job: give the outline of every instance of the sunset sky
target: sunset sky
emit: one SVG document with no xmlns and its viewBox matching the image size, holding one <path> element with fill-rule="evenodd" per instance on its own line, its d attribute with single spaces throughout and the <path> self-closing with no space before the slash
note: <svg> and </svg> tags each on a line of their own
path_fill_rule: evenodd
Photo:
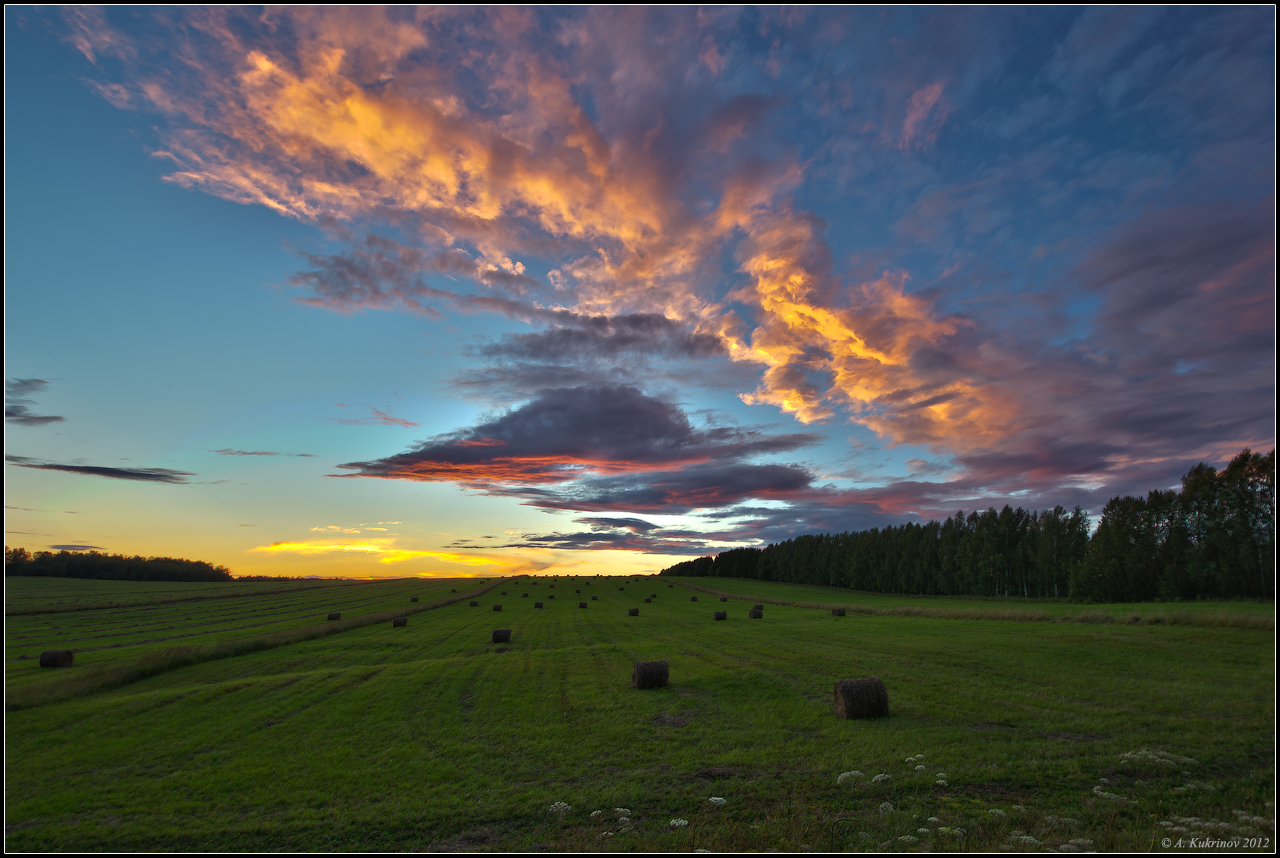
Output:
<svg viewBox="0 0 1280 858">
<path fill-rule="evenodd" d="M 1274 446 L 1274 7 L 1224 8 L 347 8 L 6 8 L 6 544 L 36 550 L 75 548 L 209 560 L 238 574 L 397 576 L 645 573 L 697 555 L 814 532 L 857 530 L 1002 505 L 1100 509 L 1109 497 L 1175 486 L 1190 466 Z"/>
</svg>

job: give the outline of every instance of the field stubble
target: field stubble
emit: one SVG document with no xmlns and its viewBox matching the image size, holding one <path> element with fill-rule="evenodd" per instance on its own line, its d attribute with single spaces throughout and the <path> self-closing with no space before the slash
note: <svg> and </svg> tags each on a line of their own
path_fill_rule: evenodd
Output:
<svg viewBox="0 0 1280 858">
<path fill-rule="evenodd" d="M 7 731 L 7 848 L 34 850 L 691 850 L 1116 850 L 1159 849 L 1163 837 L 1274 837 L 1274 634 L 1268 629 L 1213 626 L 1037 623 L 861 614 L 843 617 L 767 601 L 764 620 L 749 620 L 745 609 L 766 598 L 760 582 L 728 603 L 729 622 L 712 622 L 715 603 L 697 603 L 651 579 L 617 590 L 616 579 L 562 579 L 555 583 L 599 597 L 584 611 L 568 599 L 488 611 L 497 594 L 422 610 L 402 629 L 380 620 L 360 628 L 167 670 L 118 688 L 9 713 Z M 891 718 L 838 722 L 830 704 L 836 679 L 880 675 L 889 689 Z M 670 686 L 643 692 L 630 688 L 631 665 L 640 659 L 670 662 Z M 514 631 L 510 644 L 490 643 L 497 620 Z"/>
</svg>

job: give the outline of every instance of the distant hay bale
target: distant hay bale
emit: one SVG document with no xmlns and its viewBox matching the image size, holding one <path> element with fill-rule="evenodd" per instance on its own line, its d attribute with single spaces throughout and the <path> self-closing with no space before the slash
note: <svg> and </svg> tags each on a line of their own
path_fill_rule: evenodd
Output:
<svg viewBox="0 0 1280 858">
<path fill-rule="evenodd" d="M 544 607 L 543 602 L 535 602 L 534 608 L 538 609 L 542 609 Z"/>
<path fill-rule="evenodd" d="M 522 596 L 524 598 L 528 598 L 529 596 L 529 594 L 527 593 L 523 593 Z"/>
<path fill-rule="evenodd" d="M 727 603 L 729 598 L 721 596 L 723 597 L 720 597 L 719 601 L 723 603 Z"/>
<path fill-rule="evenodd" d="M 649 598 L 645 598 L 644 601 L 646 603 L 651 603 L 652 600 Z"/>
<path fill-rule="evenodd" d="M 669 588 L 673 588 L 674 586 L 673 584 L 669 584 L 668 586 Z"/>
<path fill-rule="evenodd" d="M 507 591 L 501 591 L 501 595 L 505 596 L 508 595 Z"/>
<path fill-rule="evenodd" d="M 45 668 L 59 668 L 72 666 L 74 659 L 74 652 L 71 650 L 47 650 L 41 653 L 39 661 L 40 667 Z"/>
<path fill-rule="evenodd" d="M 493 611 L 498 612 L 502 611 L 502 605 L 500 604 L 495 604 L 493 607 Z"/>
<path fill-rule="evenodd" d="M 472 600 L 471 602 L 470 600 L 470 606 L 472 607 L 476 607 L 480 604 L 477 600 Z"/>
<path fill-rule="evenodd" d="M 624 588 L 622 587 L 620 587 L 618 588 L 619 592 L 624 592 Z"/>
<path fill-rule="evenodd" d="M 403 627 L 407 626 L 408 617 L 398 617 L 393 619 L 393 627 Z"/>
<path fill-rule="evenodd" d="M 763 618 L 763 611 L 761 610 L 752 609 L 749 613 L 749 618 L 756 619 Z"/>
<path fill-rule="evenodd" d="M 727 620 L 727 611 L 715 611 L 714 614 L 714 620 L 719 621 Z"/>
<path fill-rule="evenodd" d="M 654 598 L 655 599 L 657 598 L 657 594 L 656 593 L 652 593 L 650 598 Z"/>
<path fill-rule="evenodd" d="M 584 609 L 587 608 L 588 604 L 587 602 L 579 602 L 579 607 Z"/>
<path fill-rule="evenodd" d="M 548 596 L 548 599 L 554 599 L 556 595 L 552 594 Z"/>
<path fill-rule="evenodd" d="M 341 620 L 341 612 L 330 612 L 327 617 L 329 621 Z"/>
<path fill-rule="evenodd" d="M 628 616 L 639 616 L 639 608 L 629 608 L 628 611 Z"/>
<path fill-rule="evenodd" d="M 597 596 L 593 596 L 592 595 L 591 600 L 598 600 L 598 598 Z"/>
<path fill-rule="evenodd" d="M 669 669 L 668 662 L 664 660 L 649 662 L 634 662 L 632 683 L 635 688 L 640 689 L 658 688 L 667 686 L 669 678 Z"/>
<path fill-rule="evenodd" d="M 834 687 L 834 701 L 837 716 L 844 719 L 854 719 L 884 717 L 889 716 L 889 708 L 887 691 L 883 682 L 879 677 L 872 676 L 838 681 Z"/>
<path fill-rule="evenodd" d="M 419 601 L 419 597 L 417 596 L 413 596 L 415 597 L 411 597 L 410 601 L 414 603 L 418 602 Z M 456 593 L 456 590 L 452 591 Z"/>
<path fill-rule="evenodd" d="M 512 633 L 510 629 L 495 629 L 492 633 L 492 643 L 510 643 Z"/>
<path fill-rule="evenodd" d="M 842 617 L 846 616 L 846 608 L 834 608 L 831 612 L 833 616 Z"/>
<path fill-rule="evenodd" d="M 579 589 L 575 589 L 575 594 L 580 594 L 581 592 L 581 590 Z"/>
<path fill-rule="evenodd" d="M 555 585 L 554 584 L 550 584 L 549 587 L 550 589 L 554 589 Z"/>
<path fill-rule="evenodd" d="M 698 601 L 698 597 L 696 596 L 691 596 L 691 600 L 692 602 L 696 602 Z"/>
</svg>

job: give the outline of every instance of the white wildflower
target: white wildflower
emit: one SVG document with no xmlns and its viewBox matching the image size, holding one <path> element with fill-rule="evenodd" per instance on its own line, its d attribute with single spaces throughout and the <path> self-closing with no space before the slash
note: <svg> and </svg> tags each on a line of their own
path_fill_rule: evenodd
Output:
<svg viewBox="0 0 1280 858">
<path fill-rule="evenodd" d="M 927 767 L 922 764 L 915 766 L 915 771 L 924 771 Z"/>
<path fill-rule="evenodd" d="M 1007 817 L 1007 813 L 1002 810 L 993 808 L 988 811 L 989 815 L 1000 817 Z"/>
<path fill-rule="evenodd" d="M 1068 843 L 1066 844 L 1062 844 L 1058 847 L 1058 851 L 1062 853 L 1074 853 L 1079 852 L 1079 848 Z"/>
<path fill-rule="evenodd" d="M 614 813 L 621 816 L 629 816 L 632 810 L 624 808 L 616 807 L 614 809 Z"/>
<path fill-rule="evenodd" d="M 1012 809 L 1019 812 L 1024 812 L 1028 809 L 1024 806 L 1020 805 L 1012 805 Z"/>
<path fill-rule="evenodd" d="M 936 817 L 930 816 L 926 821 L 931 824 L 935 824 L 941 821 Z"/>
<path fill-rule="evenodd" d="M 881 813 L 890 813 L 894 811 L 894 806 L 890 802 L 886 801 L 879 804 L 879 809 Z"/>
<path fill-rule="evenodd" d="M 602 839 L 614 836 L 614 833 L 610 831 L 604 831 L 597 836 L 597 839 Z"/>
<path fill-rule="evenodd" d="M 905 763 L 913 763 L 917 762 L 916 758 L 914 757 L 909 757 L 904 760 Z"/>
<path fill-rule="evenodd" d="M 617 818 L 617 822 L 623 826 L 628 826 L 632 823 L 630 817 L 622 816 Z"/>
<path fill-rule="evenodd" d="M 591 819 L 595 819 L 599 817 L 603 814 L 603 810 L 596 810 L 589 815 Z"/>
<path fill-rule="evenodd" d="M 898 837 L 899 841 L 910 843 L 918 842 L 918 838 L 911 835 L 905 835 Z"/>
<path fill-rule="evenodd" d="M 935 781 L 935 786 L 948 786 L 948 781 L 940 779 Z"/>
<path fill-rule="evenodd" d="M 1092 847 L 1094 844 L 1093 840 L 1082 838 L 1078 838 L 1068 841 L 1071 845 L 1082 848 Z"/>
<path fill-rule="evenodd" d="M 680 828 L 688 826 L 688 820 L 680 818 L 674 818 L 670 820 L 669 826 L 673 828 Z"/>
<path fill-rule="evenodd" d="M 1035 837 L 1028 835 L 1023 835 L 1018 838 L 1019 842 L 1026 845 L 1040 845 L 1040 842 Z"/>
<path fill-rule="evenodd" d="M 925 827 L 917 828 L 917 833 L 922 834 L 930 834 L 930 829 Z"/>
<path fill-rule="evenodd" d="M 942 772 L 938 772 L 935 774 L 935 778 L 945 780 L 947 777 L 946 773 Z"/>
<path fill-rule="evenodd" d="M 572 809 L 571 806 L 566 803 L 561 801 L 556 801 L 550 808 L 550 812 L 560 814 L 566 813 Z"/>
<path fill-rule="evenodd" d="M 717 806 L 722 806 L 726 804 L 726 798 L 713 796 L 709 798 L 709 802 Z"/>
<path fill-rule="evenodd" d="M 837 781 L 838 785 L 842 785 L 847 780 L 863 778 L 863 773 L 855 770 L 856 771 L 848 771 L 840 774 Z"/>
<path fill-rule="evenodd" d="M 878 783 L 888 781 L 891 777 L 887 774 L 881 773 L 872 778 L 872 783 Z"/>
</svg>

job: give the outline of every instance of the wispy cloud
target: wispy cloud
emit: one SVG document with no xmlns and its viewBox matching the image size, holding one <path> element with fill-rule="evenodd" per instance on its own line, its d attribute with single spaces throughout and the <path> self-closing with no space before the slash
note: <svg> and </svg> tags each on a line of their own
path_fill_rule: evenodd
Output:
<svg viewBox="0 0 1280 858">
<path fill-rule="evenodd" d="M 209 451 L 220 455 L 233 456 L 275 456 L 298 457 L 314 457 L 314 454 L 300 453 L 286 453 L 270 451 L 247 451 L 228 448 Z"/>
<path fill-rule="evenodd" d="M 355 404 L 362 405 L 370 410 L 370 416 L 361 418 L 331 418 L 336 422 L 351 425 L 393 425 L 407 428 L 420 426 L 418 423 L 394 416 L 386 409 L 380 409 L 371 405 L 360 403 Z M 339 407 L 349 407 L 344 403 L 334 403 Z"/>
<path fill-rule="evenodd" d="M 29 395 L 43 392 L 48 386 L 47 380 L 32 378 L 6 379 L 5 390 L 5 421 L 19 425 L 38 426 L 66 420 L 61 416 L 41 415 L 33 414 L 28 407 L 35 402 Z"/>
<path fill-rule="evenodd" d="M 43 470 L 48 470 L 125 480 L 177 484 L 187 484 L 187 477 L 197 476 L 193 473 L 163 468 L 126 468 L 45 462 L 21 456 L 6 455 L 5 460 L 20 467 Z"/>
</svg>

